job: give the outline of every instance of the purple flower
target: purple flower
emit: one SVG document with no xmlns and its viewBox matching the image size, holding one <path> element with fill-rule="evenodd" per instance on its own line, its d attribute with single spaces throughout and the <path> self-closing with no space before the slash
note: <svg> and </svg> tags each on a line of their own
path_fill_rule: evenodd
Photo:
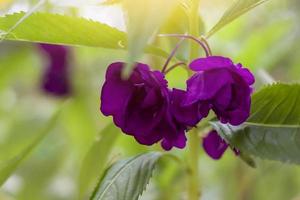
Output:
<svg viewBox="0 0 300 200">
<path fill-rule="evenodd" d="M 176 119 L 171 115 L 170 108 L 170 95 L 171 93 L 167 87 L 167 82 L 165 79 L 164 74 L 158 71 L 151 71 L 146 64 L 137 63 L 129 79 L 125 80 L 121 79 L 121 73 L 124 65 L 121 61 L 110 65 L 107 70 L 106 75 L 106 79 L 101 92 L 101 110 L 103 114 L 107 116 L 112 115 L 115 124 L 122 129 L 123 132 L 134 137 L 139 143 L 146 145 L 151 145 L 160 141 L 163 148 L 169 150 L 174 146 L 180 148 L 184 148 L 186 143 L 185 131 L 186 127 L 176 121 Z"/>
<path fill-rule="evenodd" d="M 226 142 L 227 141 L 223 140 L 215 130 L 214 130 L 210 132 L 203 138 L 203 144 L 202 144 L 205 151 L 210 157 L 216 160 L 220 159 L 229 146 Z M 238 156 L 241 153 L 235 148 L 233 148 L 234 153 Z"/>
<path fill-rule="evenodd" d="M 43 44 L 39 44 L 39 48 L 43 51 L 48 58 L 48 64 L 44 73 L 42 83 L 42 87 L 44 91 L 53 95 L 58 96 L 64 96 L 69 95 L 70 91 L 69 65 L 68 60 L 69 52 L 69 48 L 64 46 L 58 45 Z"/>
<path fill-rule="evenodd" d="M 196 72 L 187 82 L 187 91 L 185 99 L 181 106 L 186 107 L 194 106 L 196 104 L 200 104 L 200 107 L 211 108 L 216 114 L 219 120 L 223 123 L 229 123 L 233 125 L 238 125 L 244 122 L 249 117 L 251 101 L 252 88 L 250 86 L 255 82 L 254 77 L 248 69 L 243 68 L 241 64 L 235 64 L 228 58 L 217 56 L 212 56 L 205 58 L 200 58 L 193 61 L 189 66 L 192 70 Z M 193 117 L 195 120 L 207 115 L 207 109 L 201 110 Z"/>
</svg>

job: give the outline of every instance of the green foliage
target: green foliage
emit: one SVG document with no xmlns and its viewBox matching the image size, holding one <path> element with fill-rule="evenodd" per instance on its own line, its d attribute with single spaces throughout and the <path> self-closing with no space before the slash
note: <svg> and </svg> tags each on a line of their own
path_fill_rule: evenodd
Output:
<svg viewBox="0 0 300 200">
<path fill-rule="evenodd" d="M 33 139 L 33 141 L 24 149 L 15 156 L 10 159 L 3 161 L 0 162 L 0 186 L 5 182 L 16 169 L 25 158 L 31 153 L 34 148 L 40 144 L 40 143 L 47 135 L 53 128 L 56 124 L 59 116 L 60 110 L 56 111 L 58 112 L 55 112 L 45 125 L 39 132 L 37 137 Z"/>
<path fill-rule="evenodd" d="M 21 41 L 25 41 L 58 44 L 82 46 L 100 47 L 118 49 L 126 49 L 127 43 L 127 37 L 126 33 L 102 23 L 82 18 L 63 15 L 47 13 L 34 13 L 29 16 L 17 26 L 15 26 L 26 13 L 22 12 L 20 13 L 16 13 L 0 17 L 0 36 L 8 40 Z M 151 46 L 144 45 L 140 50 L 142 52 L 144 48 L 147 53 L 149 53 L 160 56 L 166 56 L 166 53 L 161 49 Z M 14 30 L 10 28 L 15 27 Z"/>
<path fill-rule="evenodd" d="M 102 138 L 96 140 L 86 155 L 83 161 L 83 164 L 81 168 L 79 183 L 79 189 L 80 193 L 79 195 L 79 199 L 84 199 L 84 197 L 88 197 L 96 186 L 97 182 L 103 175 L 104 171 L 108 164 L 107 161 L 111 151 L 117 138 L 120 133 L 120 131 L 115 125 L 111 123 L 104 128 L 101 132 L 99 136 Z"/>
<path fill-rule="evenodd" d="M 265 61 L 273 62 L 277 59 L 276 55 L 271 54 L 272 49 L 281 50 L 281 48 L 275 48 L 283 37 L 289 35 L 291 30 L 291 20 L 283 19 L 279 19 L 269 25 L 263 25 L 262 29 L 254 30 L 251 35 L 248 36 L 246 42 L 241 50 L 238 54 L 236 60 L 243 63 L 244 66 L 246 66 L 252 70 L 256 71 L 257 69 L 264 68 L 268 68 L 270 64 Z"/>
<path fill-rule="evenodd" d="M 151 152 L 120 161 L 113 165 L 107 172 L 105 176 L 91 198 L 91 200 L 137 200 L 142 193 L 145 189 L 148 183 L 157 162 L 162 155 L 161 153 L 155 152 Z"/>
<path fill-rule="evenodd" d="M 124 0 L 124 8 L 126 13 L 127 19 L 128 41 L 128 65 L 125 71 L 126 76 L 131 70 L 132 64 L 138 60 L 142 54 L 145 47 L 151 38 L 158 30 L 163 23 L 171 13 L 172 9 L 178 4 L 178 0 L 163 0 L 165 1 L 157 0 L 145 0 L 141 1 L 131 0 Z"/>
<path fill-rule="evenodd" d="M 206 35 L 207 39 L 208 38 L 211 36 L 226 25 L 228 24 L 234 20 L 248 11 L 265 2 L 269 0 L 237 0 L 223 15 L 219 21 L 217 23 Z"/>
<path fill-rule="evenodd" d="M 81 18 L 49 13 L 34 13 L 16 27 L 6 38 L 10 40 L 27 41 L 50 43 L 74 45 L 79 45 L 110 48 L 123 48 L 126 38 L 126 34 L 105 24 Z M 26 13 L 22 12 L 4 16 L 0 18 L 0 31 L 6 32 L 17 23 L 19 19 L 23 17 Z"/>
<path fill-rule="evenodd" d="M 253 96 L 251 115 L 245 124 L 239 127 L 235 127 L 217 122 L 213 122 L 213 125 L 221 136 L 233 146 L 245 153 L 250 154 L 265 159 L 275 160 L 292 163 L 300 163 L 299 155 L 300 153 L 300 131 L 299 133 L 300 123 L 299 117 L 300 109 L 299 101 L 300 95 L 300 84 L 275 84 L 262 89 Z"/>
</svg>

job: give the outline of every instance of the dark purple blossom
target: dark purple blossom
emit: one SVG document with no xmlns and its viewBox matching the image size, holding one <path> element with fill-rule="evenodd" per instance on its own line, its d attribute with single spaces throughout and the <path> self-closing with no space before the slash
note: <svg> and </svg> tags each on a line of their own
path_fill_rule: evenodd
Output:
<svg viewBox="0 0 300 200">
<path fill-rule="evenodd" d="M 207 134 L 203 139 L 203 144 L 202 144 L 205 151 L 210 157 L 216 160 L 220 159 L 229 146 L 226 142 L 227 141 L 223 140 L 215 130 L 213 130 Z M 235 154 L 235 155 L 239 155 L 241 153 L 236 148 L 232 148 L 232 149 Z"/>
<path fill-rule="evenodd" d="M 69 66 L 68 59 L 70 51 L 68 47 L 59 45 L 41 44 L 39 44 L 39 48 L 43 51 L 48 58 L 48 64 L 45 71 L 43 75 L 42 83 L 42 87 L 44 91 L 50 94 L 57 96 L 64 96 L 69 95 L 70 91 L 70 79 Z"/>
<path fill-rule="evenodd" d="M 196 72 L 187 82 L 187 91 L 177 89 L 169 90 L 167 82 L 163 73 L 158 71 L 151 71 L 147 64 L 136 63 L 133 71 L 129 78 L 125 80 L 120 77 L 125 64 L 121 62 L 114 63 L 109 66 L 106 73 L 106 79 L 101 92 L 101 110 L 104 115 L 109 116 L 113 116 L 114 123 L 121 128 L 124 133 L 131 135 L 140 143 L 146 145 L 151 145 L 160 141 L 164 150 L 169 150 L 173 147 L 184 148 L 186 144 L 186 138 L 185 133 L 189 128 L 197 125 L 202 119 L 206 117 L 211 109 L 215 112 L 217 116 L 222 123 L 229 123 L 233 125 L 238 125 L 244 122 L 249 116 L 251 100 L 250 97 L 252 90 L 251 86 L 254 82 L 254 77 L 248 69 L 243 68 L 241 64 L 236 65 L 228 58 L 214 56 L 197 59 L 190 64 L 190 68 Z M 214 131 L 204 138 L 203 145 L 204 148 L 212 158 L 219 159 L 227 148 L 228 144 Z"/>
<path fill-rule="evenodd" d="M 198 109 L 199 113 L 196 113 L 193 117 L 195 122 L 208 114 L 207 108 L 210 108 L 215 112 L 219 120 L 223 123 L 229 123 L 233 125 L 238 125 L 244 122 L 249 117 L 251 101 L 250 96 L 252 92 L 251 85 L 255 82 L 254 77 L 251 72 L 240 64 L 235 64 L 228 58 L 217 56 L 213 56 L 205 58 L 200 58 L 193 61 L 189 66 L 192 70 L 196 72 L 187 82 L 187 91 L 185 101 L 180 105 L 187 108 L 199 103 L 201 108 L 206 108 L 206 109 Z"/>
<path fill-rule="evenodd" d="M 125 64 L 121 62 L 117 62 L 110 65 L 107 70 L 106 77 L 101 93 L 101 110 L 103 114 L 107 116 L 112 115 L 115 124 L 122 129 L 123 132 L 134 137 L 139 143 L 146 145 L 151 145 L 160 141 L 163 148 L 169 150 L 174 146 L 180 148 L 184 148 L 186 143 L 185 131 L 186 127 L 178 122 L 173 116 L 170 111 L 171 93 L 167 87 L 167 82 L 165 79 L 164 74 L 158 71 L 151 71 L 147 64 L 137 63 L 129 79 L 125 80 L 121 78 L 121 73 Z"/>
</svg>

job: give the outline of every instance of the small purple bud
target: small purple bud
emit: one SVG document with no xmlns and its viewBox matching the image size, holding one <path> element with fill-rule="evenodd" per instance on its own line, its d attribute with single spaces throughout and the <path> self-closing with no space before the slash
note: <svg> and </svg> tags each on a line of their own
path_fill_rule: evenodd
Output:
<svg viewBox="0 0 300 200">
<path fill-rule="evenodd" d="M 203 147 L 206 153 L 212 158 L 216 160 L 220 159 L 228 147 L 228 144 L 220 137 L 216 131 L 211 131 L 207 136 L 203 138 Z"/>
</svg>

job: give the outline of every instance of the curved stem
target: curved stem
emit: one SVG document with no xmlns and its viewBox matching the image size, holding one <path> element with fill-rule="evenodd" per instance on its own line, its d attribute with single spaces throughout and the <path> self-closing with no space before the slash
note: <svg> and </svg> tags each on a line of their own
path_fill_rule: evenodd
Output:
<svg viewBox="0 0 300 200">
<path fill-rule="evenodd" d="M 210 47 L 205 37 L 203 35 L 202 37 L 201 35 L 200 40 L 203 41 L 207 48 L 211 57 L 212 53 L 212 52 Z"/>
<path fill-rule="evenodd" d="M 189 186 L 188 191 L 188 199 L 191 200 L 197 200 L 200 198 L 201 194 L 199 176 L 199 171 L 198 173 L 199 167 L 199 160 L 200 146 L 201 148 L 200 141 L 201 141 L 198 135 L 197 129 L 193 128 L 189 133 L 189 148 L 188 161 L 189 165 L 188 170 L 188 182 Z"/>
<path fill-rule="evenodd" d="M 177 67 L 182 65 L 187 66 L 185 62 L 180 62 L 178 63 L 177 63 L 173 65 L 166 70 L 165 71 L 164 73 L 166 74 L 169 73 L 169 72 Z"/>
<path fill-rule="evenodd" d="M 180 46 L 184 39 L 181 39 L 176 45 L 174 49 L 172 51 L 164 65 L 162 69 L 162 73 L 168 73 L 166 72 L 167 68 L 167 67 L 171 60 L 175 55 Z"/>
<path fill-rule="evenodd" d="M 210 48 L 206 46 L 205 42 L 202 41 L 195 37 L 191 35 L 177 34 L 161 34 L 157 36 L 164 37 L 175 37 L 187 39 L 190 39 L 198 43 L 204 50 L 207 57 L 211 55 L 210 52 Z"/>
</svg>

